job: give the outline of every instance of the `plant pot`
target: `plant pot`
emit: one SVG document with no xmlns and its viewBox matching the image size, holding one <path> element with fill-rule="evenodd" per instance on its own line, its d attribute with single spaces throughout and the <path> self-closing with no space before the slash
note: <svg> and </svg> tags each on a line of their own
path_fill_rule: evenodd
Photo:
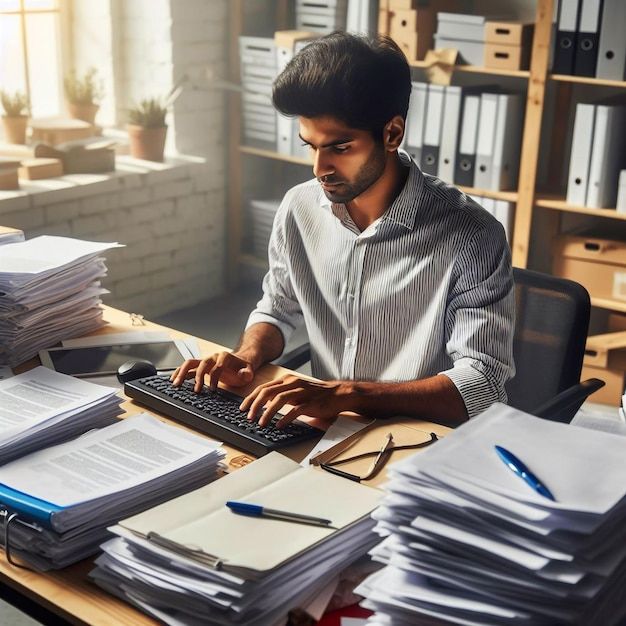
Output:
<svg viewBox="0 0 626 626">
<path fill-rule="evenodd" d="M 69 103 L 68 101 L 67 106 L 70 117 L 74 119 L 78 119 L 89 123 L 93 125 L 95 122 L 96 115 L 99 109 L 99 105 L 82 103 Z"/>
<path fill-rule="evenodd" d="M 21 116 L 2 116 L 2 124 L 3 122 L 5 140 L 9 143 L 16 144 L 26 144 L 26 130 L 29 116 L 23 115 Z"/>
<path fill-rule="evenodd" d="M 166 138 L 167 126 L 156 128 L 147 128 L 140 126 L 128 124 L 127 129 L 130 147 L 130 153 L 132 157 L 140 159 L 161 162 L 163 161 L 165 141 Z"/>
</svg>

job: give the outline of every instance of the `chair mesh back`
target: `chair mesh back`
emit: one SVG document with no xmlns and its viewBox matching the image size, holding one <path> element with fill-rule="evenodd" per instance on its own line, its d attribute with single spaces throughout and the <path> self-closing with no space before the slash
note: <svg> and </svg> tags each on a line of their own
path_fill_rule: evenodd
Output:
<svg viewBox="0 0 626 626">
<path fill-rule="evenodd" d="M 506 385 L 510 406 L 530 412 L 565 389 L 579 382 L 581 372 L 589 321 L 590 303 L 588 292 L 578 283 L 536 272 L 514 268 L 516 307 L 516 318 L 514 344 L 516 376 Z"/>
</svg>

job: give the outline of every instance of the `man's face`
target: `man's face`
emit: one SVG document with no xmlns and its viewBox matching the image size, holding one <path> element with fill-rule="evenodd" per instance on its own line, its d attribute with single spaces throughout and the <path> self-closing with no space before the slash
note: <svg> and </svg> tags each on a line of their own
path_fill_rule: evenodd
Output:
<svg viewBox="0 0 626 626">
<path fill-rule="evenodd" d="M 386 152 L 382 142 L 376 142 L 369 131 L 351 128 L 333 117 L 308 118 L 300 117 L 300 137 L 304 143 L 308 145 L 314 161 L 313 172 L 320 183 L 327 198 L 332 202 L 345 204 L 358 197 L 378 181 L 384 172 L 386 160 Z"/>
</svg>

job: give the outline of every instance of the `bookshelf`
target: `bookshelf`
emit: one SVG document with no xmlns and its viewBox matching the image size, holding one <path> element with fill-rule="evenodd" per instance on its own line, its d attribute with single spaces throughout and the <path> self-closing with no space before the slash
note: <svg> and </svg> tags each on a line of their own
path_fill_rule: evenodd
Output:
<svg viewBox="0 0 626 626">
<path fill-rule="evenodd" d="M 523 128 L 518 189 L 505 192 L 463 187 L 459 188 L 470 194 L 509 201 L 516 204 L 513 235 L 511 244 L 513 264 L 519 267 L 528 267 L 534 219 L 538 211 L 546 211 L 552 214 L 549 223 L 550 232 L 555 235 L 560 229 L 560 216 L 567 213 L 591 217 L 625 221 L 626 216 L 609 209 L 596 209 L 571 205 L 556 193 L 543 193 L 538 190 L 538 165 L 542 141 L 554 150 L 552 161 L 560 165 L 568 159 L 562 148 L 567 130 L 563 121 L 559 119 L 548 132 L 543 127 L 547 92 L 551 84 L 556 86 L 556 102 L 568 107 L 572 97 L 572 87 L 577 84 L 625 89 L 626 82 L 565 75 L 552 75 L 548 72 L 552 30 L 552 19 L 555 0 L 536 0 L 531 60 L 529 71 L 513 71 L 461 65 L 453 67 L 454 73 L 492 76 L 497 79 L 519 81 L 526 88 L 526 108 Z M 229 161 L 230 169 L 229 200 L 230 221 L 229 226 L 229 251 L 230 285 L 236 285 L 239 265 L 243 263 L 259 268 L 267 267 L 267 263 L 242 249 L 243 218 L 242 199 L 242 172 L 244 159 L 259 159 L 273 161 L 278 166 L 285 165 L 311 167 L 309 159 L 287 156 L 274 151 L 239 144 L 241 131 L 239 94 L 231 94 L 229 105 L 231 114 L 230 119 Z M 231 81 L 239 82 L 238 50 L 237 46 L 238 36 L 243 33 L 243 15 L 248 5 L 259 4 L 250 0 L 232 0 L 231 5 Z M 275 30 L 289 27 L 289 3 L 284 0 L 267 0 L 266 5 L 275 15 Z M 411 61 L 411 67 L 419 71 L 429 67 L 424 61 Z M 556 180 L 558 173 L 553 171 L 549 179 Z M 437 9 L 437 0 L 433 0 L 432 5 Z"/>
</svg>

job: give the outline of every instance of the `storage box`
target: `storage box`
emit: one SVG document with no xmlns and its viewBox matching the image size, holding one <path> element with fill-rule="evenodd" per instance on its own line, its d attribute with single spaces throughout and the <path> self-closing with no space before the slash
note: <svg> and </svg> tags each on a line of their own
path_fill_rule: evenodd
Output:
<svg viewBox="0 0 626 626">
<path fill-rule="evenodd" d="M 531 23 L 527 23 L 511 21 L 487 21 L 485 29 L 485 42 L 490 43 L 504 45 L 512 45 L 530 47 L 532 40 L 534 25 Z"/>
<path fill-rule="evenodd" d="M 0 190 L 14 190 L 19 189 L 18 168 L 12 169 L 0 169 Z"/>
<path fill-rule="evenodd" d="M 437 49 L 444 48 L 457 50 L 459 54 L 459 63 L 468 64 L 478 66 L 482 66 L 484 62 L 485 48 L 485 44 L 480 42 L 461 40 L 448 39 L 435 34 L 435 46 Z"/>
<path fill-rule="evenodd" d="M 585 286 L 592 297 L 626 301 L 626 233 L 621 241 L 623 228 L 613 225 L 610 233 L 601 231 L 564 234 L 555 238 L 553 245 L 553 273 L 578 282 Z"/>
<path fill-rule="evenodd" d="M 62 161 L 57 158 L 34 158 L 23 160 L 19 169 L 19 178 L 30 180 L 36 180 L 56 177 L 63 175 L 63 168 Z"/>
<path fill-rule="evenodd" d="M 626 375 L 624 371 L 620 370 L 583 365 L 581 376 L 581 380 L 585 380 L 591 378 L 597 378 L 605 382 L 605 386 L 594 393 L 589 398 L 590 402 L 605 404 L 617 407 L 621 405 L 621 399 L 624 392 L 626 381 Z"/>
<path fill-rule="evenodd" d="M 21 161 L 19 159 L 0 157 L 0 190 L 12 190 L 19 189 L 18 170 Z"/>
<path fill-rule="evenodd" d="M 431 37 L 434 32 L 435 24 L 434 12 L 431 9 L 425 9 L 413 10 L 390 11 L 389 28 L 389 34 L 395 40 L 406 40 L 418 33 Z"/>
<path fill-rule="evenodd" d="M 89 123 L 76 119 L 48 118 L 31 120 L 30 124 L 32 131 L 32 143 L 42 142 L 54 146 L 61 143 L 88 138 L 96 135 L 96 127 Z"/>
<path fill-rule="evenodd" d="M 485 43 L 485 49 L 484 66 L 490 68 L 506 70 L 527 70 L 529 66 L 530 56 L 530 48 L 516 45 L 506 45 L 490 43 Z"/>
</svg>

